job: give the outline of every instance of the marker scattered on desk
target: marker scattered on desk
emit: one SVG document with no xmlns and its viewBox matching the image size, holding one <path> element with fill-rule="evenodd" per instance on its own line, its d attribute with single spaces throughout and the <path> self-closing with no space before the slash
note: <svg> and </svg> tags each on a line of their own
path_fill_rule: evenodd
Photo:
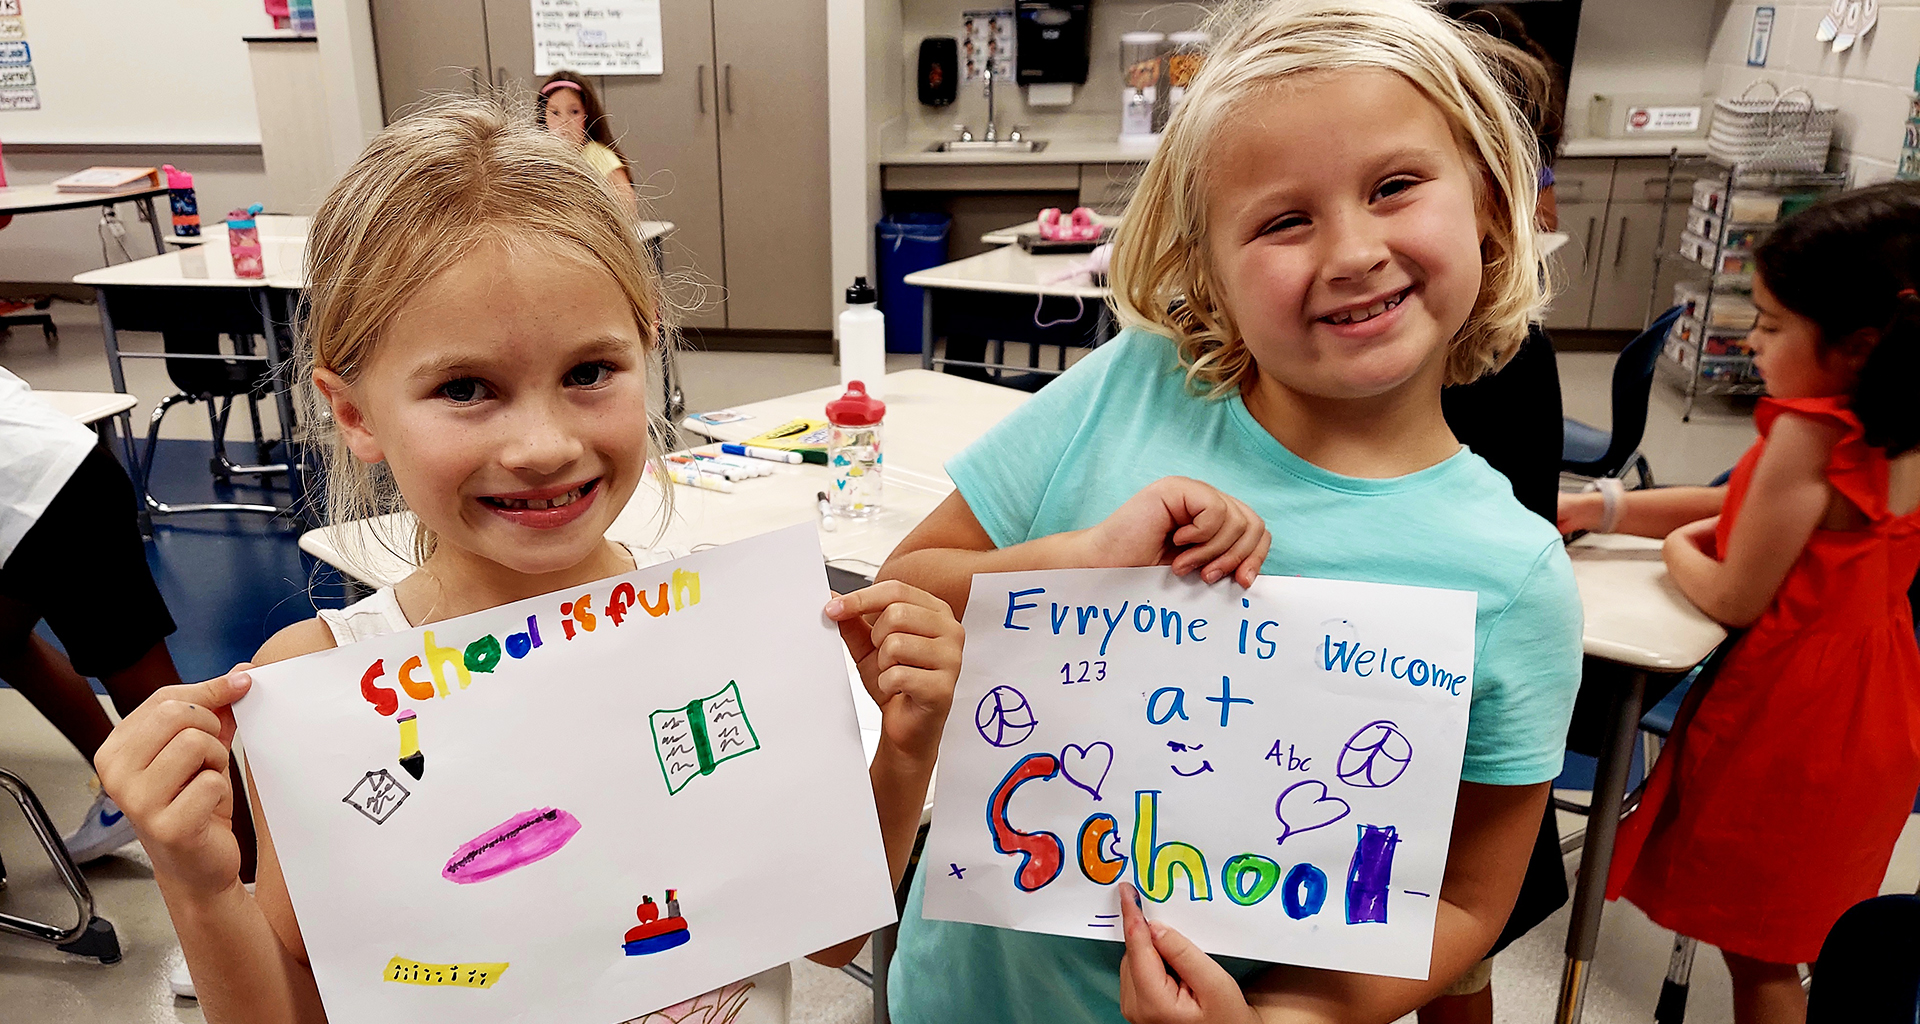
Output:
<svg viewBox="0 0 1920 1024">
<path fill-rule="evenodd" d="M 731 443 L 723 443 L 720 450 L 726 455 L 743 456 L 770 461 L 791 464 L 799 464 L 803 459 L 799 452 L 765 448 Z"/>
<path fill-rule="evenodd" d="M 703 473 L 694 468 L 675 464 L 667 466 L 666 475 L 674 482 L 686 486 L 725 493 L 733 493 L 733 484 L 717 474 Z M 653 468 L 649 464 L 649 472 Z"/>
<path fill-rule="evenodd" d="M 837 527 L 837 523 L 832 513 L 830 498 L 824 490 L 817 492 L 818 509 L 821 519 L 821 528 L 827 532 L 834 532 Z"/>
</svg>

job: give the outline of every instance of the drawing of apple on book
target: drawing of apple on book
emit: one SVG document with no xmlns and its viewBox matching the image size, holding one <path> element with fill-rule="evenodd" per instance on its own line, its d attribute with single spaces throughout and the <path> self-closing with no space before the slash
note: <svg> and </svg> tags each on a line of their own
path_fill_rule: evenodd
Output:
<svg viewBox="0 0 1920 1024">
<path fill-rule="evenodd" d="M 627 956 L 645 955 L 659 952 L 685 944 L 691 939 L 686 920 L 682 917 L 676 889 L 666 889 L 666 917 L 660 917 L 660 904 L 655 903 L 649 895 L 643 895 L 643 902 L 635 908 L 640 925 L 626 931 L 623 948 Z"/>
</svg>

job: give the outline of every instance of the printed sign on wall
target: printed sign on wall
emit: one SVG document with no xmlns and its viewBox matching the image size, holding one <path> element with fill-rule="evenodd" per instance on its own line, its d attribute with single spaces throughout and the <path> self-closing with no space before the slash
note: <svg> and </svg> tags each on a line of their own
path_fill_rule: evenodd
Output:
<svg viewBox="0 0 1920 1024">
<path fill-rule="evenodd" d="M 1261 577 L 1251 589 L 1181 580 L 1164 568 L 1040 571 L 975 576 L 966 613 L 967 656 L 943 739 L 934 818 L 923 861 L 926 917 L 1121 942 L 1117 882 L 1129 880 L 1148 902 L 1148 917 L 1171 925 L 1211 953 L 1408 978 L 1426 978 L 1471 704 L 1476 597 L 1469 592 L 1291 577 Z"/>
<path fill-rule="evenodd" d="M 532 0 L 535 74 L 544 76 L 558 70 L 570 70 L 585 75 L 658 75 L 663 73 L 662 33 L 659 0 Z"/>
</svg>

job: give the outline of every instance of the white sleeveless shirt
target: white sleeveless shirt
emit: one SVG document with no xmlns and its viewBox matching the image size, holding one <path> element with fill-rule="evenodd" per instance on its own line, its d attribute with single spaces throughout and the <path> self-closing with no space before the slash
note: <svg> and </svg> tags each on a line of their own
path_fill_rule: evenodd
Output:
<svg viewBox="0 0 1920 1024">
<path fill-rule="evenodd" d="M 791 965 L 784 964 L 670 1007 L 634 1019 L 627 1024 L 787 1024 L 790 1014 L 791 990 Z M 339 646 L 414 628 L 402 610 L 393 587 L 382 587 L 367 597 L 342 609 L 321 609 L 318 613 Z M 638 568 L 659 561 L 650 553 L 629 547 Z"/>
</svg>

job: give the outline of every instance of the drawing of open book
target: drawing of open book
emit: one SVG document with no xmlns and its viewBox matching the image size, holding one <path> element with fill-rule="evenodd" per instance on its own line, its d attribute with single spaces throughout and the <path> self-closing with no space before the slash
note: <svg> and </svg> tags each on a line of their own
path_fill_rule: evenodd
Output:
<svg viewBox="0 0 1920 1024">
<path fill-rule="evenodd" d="M 718 764 L 759 748 L 759 743 L 745 712 L 736 681 L 731 681 L 714 695 L 690 701 L 685 707 L 655 711 L 649 716 L 657 756 L 670 794 L 676 794 L 696 776 L 710 774 Z"/>
</svg>

